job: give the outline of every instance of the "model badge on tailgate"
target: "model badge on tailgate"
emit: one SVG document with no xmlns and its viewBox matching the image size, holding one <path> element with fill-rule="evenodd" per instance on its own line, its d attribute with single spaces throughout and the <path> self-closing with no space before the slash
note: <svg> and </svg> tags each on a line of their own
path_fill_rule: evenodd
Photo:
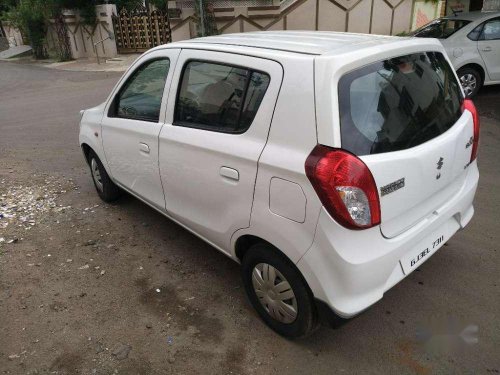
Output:
<svg viewBox="0 0 500 375">
<path fill-rule="evenodd" d="M 405 178 L 402 178 L 382 187 L 380 189 L 381 196 L 383 196 L 391 193 L 395 191 L 404 187 L 405 185 Z"/>
</svg>

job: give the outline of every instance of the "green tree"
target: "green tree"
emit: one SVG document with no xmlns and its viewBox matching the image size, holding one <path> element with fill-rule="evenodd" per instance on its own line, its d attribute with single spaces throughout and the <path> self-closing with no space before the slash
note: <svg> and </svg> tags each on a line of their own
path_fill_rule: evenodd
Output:
<svg viewBox="0 0 500 375">
<path fill-rule="evenodd" d="M 0 0 L 0 17 L 1 19 L 3 15 L 17 5 L 18 1 L 16 0 Z"/>
<path fill-rule="evenodd" d="M 119 12 L 122 8 L 126 8 L 127 10 L 131 10 L 137 7 L 137 6 L 141 6 L 143 3 L 143 1 L 139 0 L 116 0 L 112 2 L 115 3 L 116 7 Z"/>
<path fill-rule="evenodd" d="M 45 40 L 50 19 L 54 21 L 58 42 L 57 54 L 60 60 L 63 61 L 72 59 L 69 39 L 63 15 L 63 10 L 78 10 L 85 23 L 93 26 L 97 21 L 97 16 L 95 10 L 95 6 L 107 2 L 103 0 L 0 0 L 0 16 L 4 13 L 4 18 L 12 22 L 22 33 L 28 40 L 33 49 L 34 56 L 39 59 L 48 57 L 45 46 Z M 125 8 L 131 10 L 144 4 L 143 0 L 115 0 L 118 10 Z M 146 0 L 146 5 L 153 5 L 157 8 L 165 11 L 168 9 L 167 0 Z M 206 11 L 205 22 L 207 26 L 207 31 L 210 33 L 212 21 L 210 15 L 210 11 Z"/>
<path fill-rule="evenodd" d="M 132 10 L 137 7 L 143 6 L 145 4 L 148 8 L 150 4 L 161 10 L 166 10 L 168 7 L 168 0 L 115 0 L 111 2 L 116 5 L 118 11 L 125 7 L 128 10 Z"/>
<path fill-rule="evenodd" d="M 46 16 L 47 18 L 47 9 L 46 9 L 44 0 L 20 0 L 15 4 L 11 3 L 4 14 L 4 18 L 8 20 L 21 31 L 23 37 L 27 38 L 32 48 L 35 58 L 39 59 L 48 57 L 44 44 L 47 31 Z"/>
<path fill-rule="evenodd" d="M 163 11 L 167 11 L 168 9 L 168 0 L 148 0 L 147 3 L 150 3 L 148 4 L 152 5 L 158 9 Z"/>
<path fill-rule="evenodd" d="M 104 1 L 96 0 L 0 0 L 0 12 L 2 12 L 4 18 L 12 22 L 28 40 L 33 50 L 34 57 L 38 59 L 47 57 L 47 52 L 45 46 L 46 37 L 48 28 L 49 20 L 54 19 L 58 43 L 57 51 L 60 60 L 64 61 L 72 58 L 67 30 L 63 15 L 64 9 L 74 10 L 78 10 L 87 24 L 95 24 L 96 20 L 95 5 L 102 3 Z"/>
</svg>

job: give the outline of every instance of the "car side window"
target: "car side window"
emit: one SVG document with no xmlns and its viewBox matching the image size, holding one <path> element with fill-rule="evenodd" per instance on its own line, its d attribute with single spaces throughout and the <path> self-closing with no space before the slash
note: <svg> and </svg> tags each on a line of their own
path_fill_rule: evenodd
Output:
<svg viewBox="0 0 500 375">
<path fill-rule="evenodd" d="M 270 78 L 267 74 L 236 66 L 200 61 L 189 61 L 184 68 L 178 94 L 174 117 L 174 125 L 197 128 L 214 131 L 229 133 L 243 133 L 248 129 L 254 118 L 270 82 Z"/>
<path fill-rule="evenodd" d="M 497 18 L 490 20 L 485 23 L 483 28 L 481 40 L 499 40 L 500 38 L 500 18 Z"/>
<path fill-rule="evenodd" d="M 245 101 L 243 105 L 242 112 L 240 120 L 240 127 L 247 130 L 250 126 L 255 116 L 264 96 L 270 81 L 270 77 L 266 74 L 258 72 L 252 72 L 245 97 Z"/>
<path fill-rule="evenodd" d="M 161 58 L 146 62 L 142 65 L 132 74 L 116 96 L 110 110 L 109 116 L 153 122 L 158 122 L 161 104 L 165 83 L 169 68 L 170 62 L 168 58 Z"/>
<path fill-rule="evenodd" d="M 484 23 L 481 23 L 481 24 L 475 27 L 467 36 L 470 40 L 475 41 L 479 40 L 479 39 L 481 36 Z"/>
</svg>

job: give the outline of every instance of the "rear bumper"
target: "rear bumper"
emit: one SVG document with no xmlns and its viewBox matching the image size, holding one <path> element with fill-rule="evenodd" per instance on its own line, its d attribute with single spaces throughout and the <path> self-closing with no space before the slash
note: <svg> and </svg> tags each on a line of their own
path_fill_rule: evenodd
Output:
<svg viewBox="0 0 500 375">
<path fill-rule="evenodd" d="M 424 257 L 418 261 L 418 267 L 422 264 L 459 230 L 465 227 L 471 219 L 474 211 L 472 203 L 477 188 L 479 173 L 475 161 L 468 168 L 466 181 L 459 192 L 450 200 L 431 215 L 400 235 L 389 239 L 382 236 L 379 226 L 361 231 L 348 230 L 336 223 L 323 208 L 320 215 L 313 244 L 306 254 L 301 258 L 297 265 L 317 299 L 324 302 L 338 315 L 343 318 L 353 317 L 382 298 L 384 293 L 414 270 L 417 266 L 409 270 L 405 260 L 432 245 L 434 241 L 442 236 L 443 240 Z M 405 263 L 406 273 L 405 274 L 401 261 Z"/>
</svg>

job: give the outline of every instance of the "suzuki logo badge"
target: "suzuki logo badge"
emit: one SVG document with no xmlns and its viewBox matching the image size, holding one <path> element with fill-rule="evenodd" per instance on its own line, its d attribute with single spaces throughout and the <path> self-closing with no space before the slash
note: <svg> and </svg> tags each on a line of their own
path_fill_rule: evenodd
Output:
<svg viewBox="0 0 500 375">
<path fill-rule="evenodd" d="M 444 164 L 444 158 L 442 157 L 440 157 L 437 163 L 437 170 L 440 171 Z M 441 177 L 441 173 L 439 171 L 436 176 L 436 179 L 439 179 Z"/>
<path fill-rule="evenodd" d="M 440 157 L 439 161 L 437 163 L 437 168 L 439 171 L 442 167 L 444 163 L 443 162 L 444 158 L 443 160 L 443 157 Z"/>
</svg>

